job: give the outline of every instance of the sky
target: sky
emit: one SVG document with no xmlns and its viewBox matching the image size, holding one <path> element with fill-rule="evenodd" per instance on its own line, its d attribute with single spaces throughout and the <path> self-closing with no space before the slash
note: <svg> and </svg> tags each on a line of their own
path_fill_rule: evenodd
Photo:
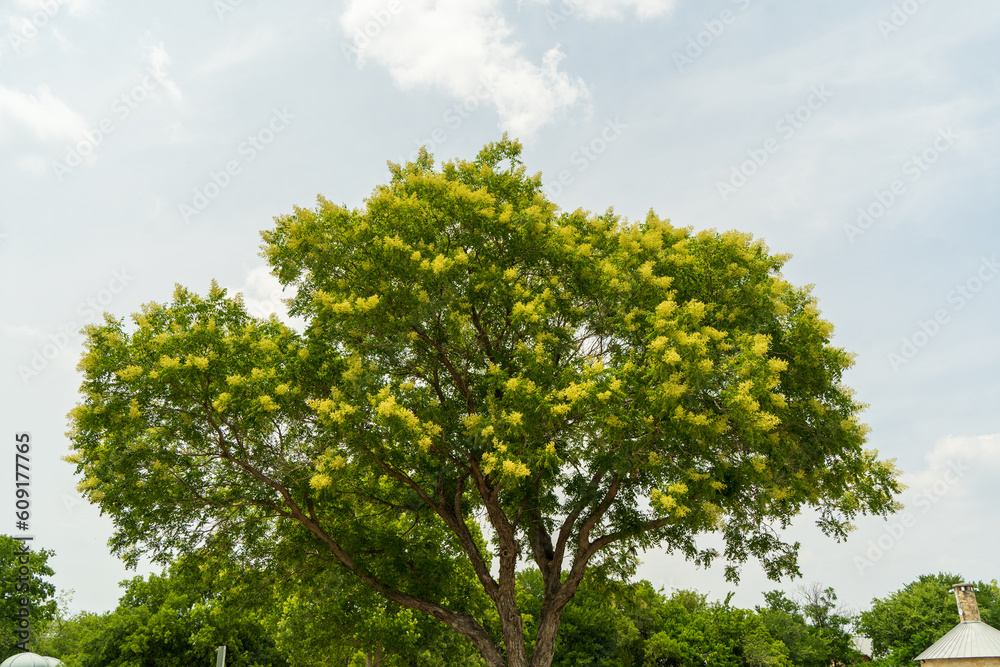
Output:
<svg viewBox="0 0 1000 667">
<path fill-rule="evenodd" d="M 703 570 L 659 549 L 645 552 L 637 575 L 667 589 L 692 588 L 746 607 L 762 603 L 762 591 L 814 583 L 833 587 L 846 610 L 861 610 L 922 574 L 946 571 L 985 582 L 998 577 L 1000 478 L 1000 224 L 1000 69 L 996 64 L 1000 6 L 995 0 L 853 0 L 802 2 L 767 0 L 296 0 L 187 0 L 118 4 L 102 0 L 8 0 L 0 6 L 0 269 L 4 283 L 0 323 L 0 433 L 9 443 L 0 462 L 8 513 L 0 531 L 14 534 L 15 433 L 32 434 L 30 533 L 37 547 L 53 549 L 56 587 L 73 591 L 72 611 L 113 609 L 128 572 L 106 547 L 113 526 L 77 493 L 73 466 L 67 463 L 66 414 L 78 401 L 81 328 L 107 311 L 124 318 L 148 302 L 167 302 L 177 282 L 204 294 L 212 281 L 243 293 L 254 314 L 283 313 L 280 288 L 259 256 L 260 234 L 276 216 L 315 204 L 317 194 L 354 208 L 389 176 L 386 163 L 406 161 L 423 145 L 440 161 L 470 158 L 505 132 L 522 140 L 527 171 L 542 173 L 546 194 L 564 210 L 614 211 L 633 221 L 652 209 L 675 225 L 751 232 L 775 252 L 792 255 L 782 273 L 794 285 L 812 284 L 823 316 L 835 325 L 834 343 L 857 354 L 845 381 L 868 406 L 869 444 L 904 471 L 903 511 L 887 520 L 862 516 L 846 543 L 823 536 L 808 513 L 799 516 L 786 536 L 801 543 L 801 580 L 770 582 L 755 562 L 745 564 L 739 587 L 725 582 L 721 565 Z"/>
</svg>

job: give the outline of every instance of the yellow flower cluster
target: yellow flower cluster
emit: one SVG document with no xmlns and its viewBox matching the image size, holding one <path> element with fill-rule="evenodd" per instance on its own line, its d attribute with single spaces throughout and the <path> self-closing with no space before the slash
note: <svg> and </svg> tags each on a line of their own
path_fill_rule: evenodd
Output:
<svg viewBox="0 0 1000 667">
<path fill-rule="evenodd" d="M 651 500 L 656 504 L 660 505 L 664 511 L 668 513 L 673 517 L 680 518 L 689 513 L 689 508 L 679 504 L 674 496 L 662 492 L 654 488 L 651 492 Z"/>
<path fill-rule="evenodd" d="M 355 301 L 355 305 L 358 312 L 363 313 L 371 311 L 378 305 L 380 298 L 378 295 L 373 295 L 365 299 L 359 296 Z"/>
<path fill-rule="evenodd" d="M 186 363 L 187 365 L 191 366 L 203 371 L 206 370 L 209 364 L 209 358 L 193 355 L 187 356 Z"/>
<path fill-rule="evenodd" d="M 431 264 L 431 267 L 435 274 L 439 274 L 446 270 L 450 263 L 448 259 L 439 253 L 435 258 Z"/>
<path fill-rule="evenodd" d="M 685 305 L 685 309 L 690 316 L 696 321 L 703 319 L 706 313 L 706 304 L 696 300 L 690 300 Z"/>
<path fill-rule="evenodd" d="M 355 356 L 348 359 L 347 367 L 342 374 L 343 381 L 350 383 L 356 380 L 360 376 L 364 369 L 363 363 L 360 357 Z"/>
<path fill-rule="evenodd" d="M 311 399 L 306 402 L 321 418 L 336 423 L 343 423 L 346 417 L 356 412 L 357 408 L 345 402 L 340 402 L 330 399 Z"/>
<path fill-rule="evenodd" d="M 487 475 L 491 474 L 499 468 L 502 477 L 512 477 L 516 479 L 530 475 L 530 469 L 522 462 L 509 459 L 505 459 L 501 460 L 499 454 L 495 452 L 487 452 L 483 457 L 482 461 L 483 465 L 483 473 Z"/>
<path fill-rule="evenodd" d="M 556 393 L 556 397 L 561 398 L 568 401 L 572 404 L 587 397 L 595 385 L 591 382 L 587 382 L 579 384 L 572 381 L 569 386 L 562 390 Z"/>
<path fill-rule="evenodd" d="M 404 250 L 409 249 L 407 245 L 397 234 L 391 237 L 387 236 L 383 237 L 383 247 L 386 249 L 397 249 Z"/>
<path fill-rule="evenodd" d="M 503 472 L 504 476 L 511 476 L 518 478 L 526 476 L 530 474 L 528 467 L 522 462 L 515 462 L 509 459 L 503 461 Z"/>
<path fill-rule="evenodd" d="M 473 435 L 476 431 L 483 418 L 481 415 L 475 414 L 469 414 L 462 417 L 462 421 L 466 428 L 466 433 L 469 435 Z"/>
<path fill-rule="evenodd" d="M 320 473 L 313 476 L 310 480 L 310 486 L 316 490 L 321 490 L 329 487 L 332 483 L 332 479 L 328 474 Z"/>
<path fill-rule="evenodd" d="M 231 400 L 231 394 L 224 392 L 219 394 L 217 398 L 213 402 L 213 406 L 218 412 L 223 412 L 227 409 L 229 401 Z"/>
<path fill-rule="evenodd" d="M 166 370 L 171 370 L 179 368 L 181 364 L 180 359 L 176 357 L 172 357 L 168 355 L 162 355 L 159 360 L 160 367 Z"/>
<path fill-rule="evenodd" d="M 143 375 L 143 370 L 140 366 L 130 365 L 116 372 L 116 375 L 121 379 L 127 381 L 134 380 Z"/>
</svg>

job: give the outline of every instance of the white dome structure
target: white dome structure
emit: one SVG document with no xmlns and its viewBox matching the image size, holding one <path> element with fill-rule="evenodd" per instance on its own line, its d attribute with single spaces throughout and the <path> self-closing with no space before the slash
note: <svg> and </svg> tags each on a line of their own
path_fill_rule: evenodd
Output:
<svg viewBox="0 0 1000 667">
<path fill-rule="evenodd" d="M 14 655 L 3 661 L 0 667 L 59 667 L 63 665 L 62 661 L 52 657 L 43 656 L 30 652 L 25 652 Z"/>
</svg>

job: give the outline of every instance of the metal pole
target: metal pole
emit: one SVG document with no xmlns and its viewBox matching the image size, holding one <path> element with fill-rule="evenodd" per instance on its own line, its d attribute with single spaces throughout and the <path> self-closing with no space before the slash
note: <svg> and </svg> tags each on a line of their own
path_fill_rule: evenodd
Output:
<svg viewBox="0 0 1000 667">
<path fill-rule="evenodd" d="M 216 667 L 225 667 L 226 646 L 224 645 L 217 648 L 216 653 L 217 654 L 216 661 Z"/>
</svg>

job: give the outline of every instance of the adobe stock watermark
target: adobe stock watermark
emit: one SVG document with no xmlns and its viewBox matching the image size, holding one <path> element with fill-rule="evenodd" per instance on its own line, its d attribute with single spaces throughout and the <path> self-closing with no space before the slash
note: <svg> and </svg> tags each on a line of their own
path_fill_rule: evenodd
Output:
<svg viewBox="0 0 1000 667">
<path fill-rule="evenodd" d="M 878 220 L 882 218 L 907 191 L 907 184 L 901 179 L 894 179 L 885 190 L 874 190 L 873 198 L 868 204 L 857 209 L 857 218 L 855 224 L 844 224 L 844 232 L 852 245 L 856 238 L 866 233 Z M 949 127 L 938 130 L 936 139 L 922 151 L 915 153 L 902 164 L 901 169 L 904 176 L 908 176 L 910 183 L 916 183 L 939 158 L 952 147 L 960 136 Z"/>
<path fill-rule="evenodd" d="M 953 460 L 949 462 L 949 469 L 927 489 L 913 497 L 912 503 L 919 512 L 919 516 L 907 508 L 896 514 L 880 536 L 874 540 L 869 540 L 864 555 L 854 555 L 853 562 L 860 575 L 873 566 L 890 550 L 903 539 L 907 532 L 918 524 L 919 517 L 927 514 L 964 476 L 972 468 L 962 462 Z"/>
<path fill-rule="evenodd" d="M 154 69 L 149 68 L 138 83 L 115 99 L 110 108 L 111 114 L 98 122 L 95 127 L 85 130 L 83 139 L 66 147 L 64 160 L 52 162 L 52 169 L 58 181 L 62 182 L 64 178 L 84 163 L 87 157 L 93 155 L 105 138 L 113 133 L 121 122 L 125 121 L 153 92 L 163 84 Z"/>
<path fill-rule="evenodd" d="M 226 17 L 244 5 L 245 0 L 213 0 L 213 9 L 219 21 L 224 21 Z"/>
<path fill-rule="evenodd" d="M 588 142 L 581 145 L 570 157 L 570 163 L 576 167 L 576 173 L 581 174 L 587 170 L 591 164 L 607 151 L 609 147 L 619 139 L 628 125 L 622 122 L 617 117 L 613 119 L 607 119 L 601 131 Z M 552 198 L 559 196 L 565 188 L 573 184 L 575 180 L 573 172 L 568 169 L 563 169 L 558 172 L 555 181 L 547 185 L 543 188 L 548 196 Z"/>
<path fill-rule="evenodd" d="M 500 80 L 495 74 L 481 76 L 474 90 L 457 102 L 445 110 L 442 114 L 442 119 L 445 125 L 433 128 L 423 140 L 416 139 L 413 142 L 416 147 L 407 158 L 401 155 L 397 159 L 397 163 L 401 165 L 407 162 L 413 162 L 418 158 L 420 147 L 426 147 L 429 153 L 436 153 L 436 149 L 446 142 L 449 137 L 449 130 L 454 131 L 461 127 L 463 123 L 487 103 L 492 100 Z"/>
<path fill-rule="evenodd" d="M 75 312 L 82 320 L 69 320 L 53 334 L 48 334 L 46 343 L 31 350 L 29 362 L 18 365 L 17 372 L 23 384 L 26 388 L 33 379 L 39 376 L 79 335 L 79 331 L 83 326 L 96 322 L 104 311 L 113 301 L 116 295 L 121 293 L 135 278 L 127 269 L 114 270 L 110 279 L 105 286 L 79 303 Z"/>
<path fill-rule="evenodd" d="M 580 10 L 582 0 L 561 0 L 558 4 L 557 11 L 550 9 L 546 9 L 545 14 L 546 20 L 551 29 L 555 30 L 559 24 L 565 22 L 570 18 L 576 15 Z"/>
<path fill-rule="evenodd" d="M 274 108 L 268 122 L 258 131 L 247 136 L 237 147 L 237 158 L 229 159 L 218 171 L 209 170 L 208 177 L 202 185 L 194 188 L 191 200 L 179 203 L 179 212 L 185 222 L 189 222 L 191 218 L 200 215 L 232 182 L 234 177 L 242 173 L 244 167 L 254 161 L 289 125 L 295 116 L 284 107 L 280 109 Z"/>
<path fill-rule="evenodd" d="M 897 373 L 900 367 L 907 364 L 951 321 L 952 316 L 948 308 L 942 307 L 935 310 L 932 318 L 918 321 L 916 331 L 902 338 L 900 346 L 895 350 L 887 354 L 887 360 L 893 371 Z M 952 305 L 951 311 L 961 311 L 1000 271 L 1000 264 L 997 260 L 997 255 L 990 258 L 983 257 L 976 271 L 964 281 L 956 285 L 947 293 L 946 302 Z"/>
<path fill-rule="evenodd" d="M 10 31 L 6 40 L 14 52 L 19 55 L 22 48 L 35 38 L 60 12 L 69 0 L 43 0 L 36 11 L 29 17 L 22 17 L 19 28 Z"/>
<path fill-rule="evenodd" d="M 678 72 L 683 74 L 686 68 L 690 66 L 715 44 L 716 40 L 736 21 L 738 14 L 731 10 L 726 9 L 702 22 L 704 29 L 689 38 L 684 48 L 673 53 L 673 59 Z M 741 13 L 750 7 L 752 0 L 731 0 Z"/>
<path fill-rule="evenodd" d="M 361 52 L 371 44 L 403 9 L 403 5 L 400 0 L 389 0 L 384 8 L 376 10 L 370 14 L 369 20 L 355 30 L 351 43 L 341 41 L 340 49 L 345 59 L 350 63 L 352 58 L 356 61 L 361 57 Z"/>
<path fill-rule="evenodd" d="M 782 139 L 767 138 L 760 147 L 747 149 L 748 159 L 737 165 L 732 165 L 729 180 L 716 182 L 717 190 L 724 203 L 733 194 L 746 185 L 749 181 L 769 159 L 775 153 L 781 148 L 781 142 L 790 140 L 834 95 L 827 89 L 825 84 L 812 86 L 804 102 L 792 111 L 784 114 L 775 122 L 775 130 L 780 133 Z"/>
<path fill-rule="evenodd" d="M 31 518 L 31 457 L 32 439 L 28 432 L 15 432 L 14 437 L 15 471 L 15 528 L 20 533 L 12 537 L 20 543 L 16 552 L 17 581 L 13 590 L 21 596 L 12 598 L 17 602 L 18 611 L 15 616 L 16 629 L 14 633 L 18 641 L 13 644 L 16 648 L 26 651 L 31 638 L 30 617 L 31 601 L 29 595 L 32 576 L 31 570 L 30 549 L 27 543 L 35 538 L 28 534 Z"/>
<path fill-rule="evenodd" d="M 927 0 L 903 0 L 903 2 L 897 3 L 892 5 L 892 10 L 887 20 L 885 19 L 879 19 L 877 26 L 884 40 L 888 40 L 891 35 L 903 28 L 914 15 L 919 12 L 922 6 L 926 4 Z"/>
</svg>

